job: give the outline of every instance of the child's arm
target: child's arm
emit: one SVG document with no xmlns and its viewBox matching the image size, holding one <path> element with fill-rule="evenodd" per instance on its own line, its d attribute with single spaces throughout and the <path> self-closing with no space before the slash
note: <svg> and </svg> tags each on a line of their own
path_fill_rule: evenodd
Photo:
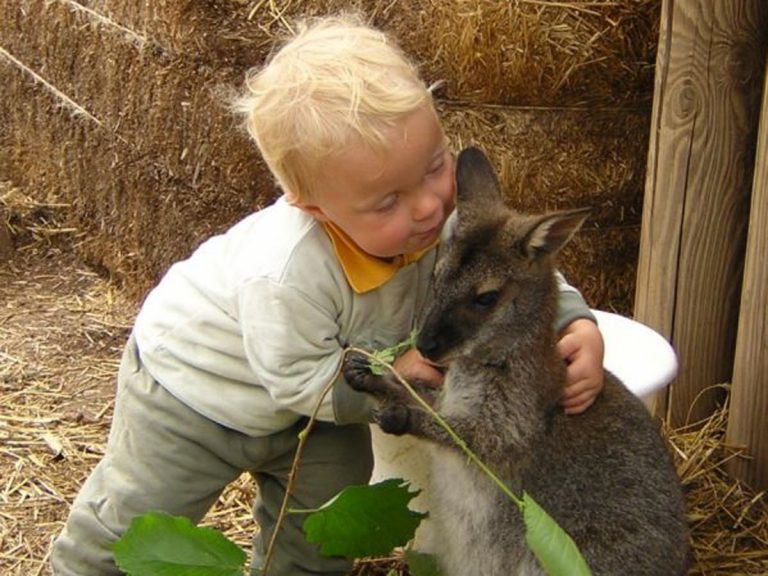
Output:
<svg viewBox="0 0 768 576">
<path fill-rule="evenodd" d="M 411 348 L 401 355 L 394 361 L 393 366 L 397 372 L 407 380 L 418 380 L 423 382 L 436 388 L 442 384 L 444 377 L 443 373 L 436 368 L 423 357 L 417 349 Z"/>
<path fill-rule="evenodd" d="M 577 414 L 583 412 L 593 403 L 603 386 L 603 340 L 594 317 L 579 291 L 568 283 L 558 271 L 556 274 L 559 290 L 558 310 L 556 324 L 560 339 L 558 343 L 558 351 L 567 364 L 566 384 L 561 403 L 567 414 Z"/>
<path fill-rule="evenodd" d="M 557 345 L 558 351 L 567 364 L 567 383 L 563 393 L 561 404 L 567 414 L 577 414 L 583 412 L 593 403 L 603 386 L 603 342 L 601 334 L 594 322 L 583 317 L 575 320 L 565 328 Z M 442 373 L 426 361 L 416 349 L 410 349 L 396 359 L 393 364 L 398 373 L 409 380 L 420 380 L 437 388 L 441 385 L 444 377 Z"/>
<path fill-rule="evenodd" d="M 583 318 L 579 318 L 570 323 L 561 333 L 561 337 L 557 345 L 558 352 L 567 363 L 566 387 L 563 392 L 561 403 L 567 414 L 578 414 L 584 411 L 593 403 L 603 386 L 603 339 L 597 326 L 593 321 Z"/>
</svg>

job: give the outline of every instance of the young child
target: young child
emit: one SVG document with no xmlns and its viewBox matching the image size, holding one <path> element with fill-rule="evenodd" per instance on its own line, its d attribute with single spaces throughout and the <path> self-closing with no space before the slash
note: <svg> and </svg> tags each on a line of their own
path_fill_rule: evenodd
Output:
<svg viewBox="0 0 768 576">
<path fill-rule="evenodd" d="M 254 574 L 258 571 L 280 507 L 297 440 L 327 383 L 336 384 L 321 404 L 318 421 L 307 442 L 291 498 L 291 507 L 316 508 L 349 484 L 367 484 L 372 466 L 369 428 L 371 400 L 348 387 L 339 373 L 346 346 L 381 349 L 407 338 L 429 295 L 429 282 L 446 222 L 453 209 L 454 180 L 452 155 L 436 114 L 430 93 L 407 58 L 387 36 L 350 17 L 334 17 L 299 26 L 294 37 L 273 54 L 264 68 L 248 76 L 246 94 L 239 104 L 249 130 L 285 195 L 272 205 L 243 219 L 224 234 L 208 240 L 188 259 L 173 266 L 143 304 L 121 362 L 114 415 L 105 456 L 82 487 L 50 558 L 57 576 L 117 575 L 110 548 L 134 517 L 155 509 L 199 521 L 225 488 L 244 471 L 252 473 L 260 496 L 253 512 L 261 530 L 254 543 Z M 580 294 L 562 281 L 558 327 L 561 331 L 560 351 L 569 368 L 563 406 L 575 414 L 587 408 L 602 386 L 602 339 Z M 342 558 L 324 558 L 302 537 L 302 516 L 289 515 L 281 527 L 269 573 L 275 576 L 347 573 L 352 563 Z M 394 362 L 400 373 L 440 384 L 441 374 L 411 349 Z"/>
</svg>

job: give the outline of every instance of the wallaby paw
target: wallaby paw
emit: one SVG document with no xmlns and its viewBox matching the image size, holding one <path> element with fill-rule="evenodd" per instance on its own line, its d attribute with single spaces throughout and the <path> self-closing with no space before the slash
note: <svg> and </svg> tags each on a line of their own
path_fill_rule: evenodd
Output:
<svg viewBox="0 0 768 576">
<path fill-rule="evenodd" d="M 376 420 L 379 426 L 384 432 L 395 435 L 402 435 L 410 431 L 410 409 L 406 406 L 402 404 L 390 404 L 380 410 L 376 416 Z"/>
<path fill-rule="evenodd" d="M 375 392 L 377 387 L 373 385 L 375 378 L 371 371 L 369 358 L 363 354 L 358 352 L 347 352 L 343 366 L 343 375 L 349 386 L 358 391 L 365 392 Z"/>
</svg>

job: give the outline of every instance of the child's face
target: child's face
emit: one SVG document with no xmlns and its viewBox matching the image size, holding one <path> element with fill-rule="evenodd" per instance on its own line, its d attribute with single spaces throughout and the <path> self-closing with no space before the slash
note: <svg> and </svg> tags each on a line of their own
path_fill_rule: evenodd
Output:
<svg viewBox="0 0 768 576">
<path fill-rule="evenodd" d="M 454 172 L 453 159 L 441 128 L 433 112 L 425 107 L 403 118 L 393 130 L 389 148 L 384 153 L 364 146 L 350 149 L 332 157 L 325 165 L 318 182 L 317 193 L 311 204 L 299 204 L 320 221 L 331 221 L 340 228 L 364 251 L 374 256 L 386 258 L 425 249 L 436 241 L 447 218 L 454 206 Z"/>
</svg>

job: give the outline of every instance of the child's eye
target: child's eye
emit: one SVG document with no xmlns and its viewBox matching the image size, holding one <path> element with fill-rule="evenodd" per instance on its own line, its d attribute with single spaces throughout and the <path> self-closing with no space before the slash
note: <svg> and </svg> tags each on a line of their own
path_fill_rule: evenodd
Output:
<svg viewBox="0 0 768 576">
<path fill-rule="evenodd" d="M 441 158 L 430 166 L 427 173 L 430 175 L 435 174 L 441 171 L 445 164 L 445 160 L 441 154 Z"/>
<path fill-rule="evenodd" d="M 398 199 L 397 195 L 393 194 L 386 198 L 380 203 L 374 207 L 374 211 L 378 213 L 383 213 L 387 212 L 391 210 L 396 206 Z"/>
</svg>

